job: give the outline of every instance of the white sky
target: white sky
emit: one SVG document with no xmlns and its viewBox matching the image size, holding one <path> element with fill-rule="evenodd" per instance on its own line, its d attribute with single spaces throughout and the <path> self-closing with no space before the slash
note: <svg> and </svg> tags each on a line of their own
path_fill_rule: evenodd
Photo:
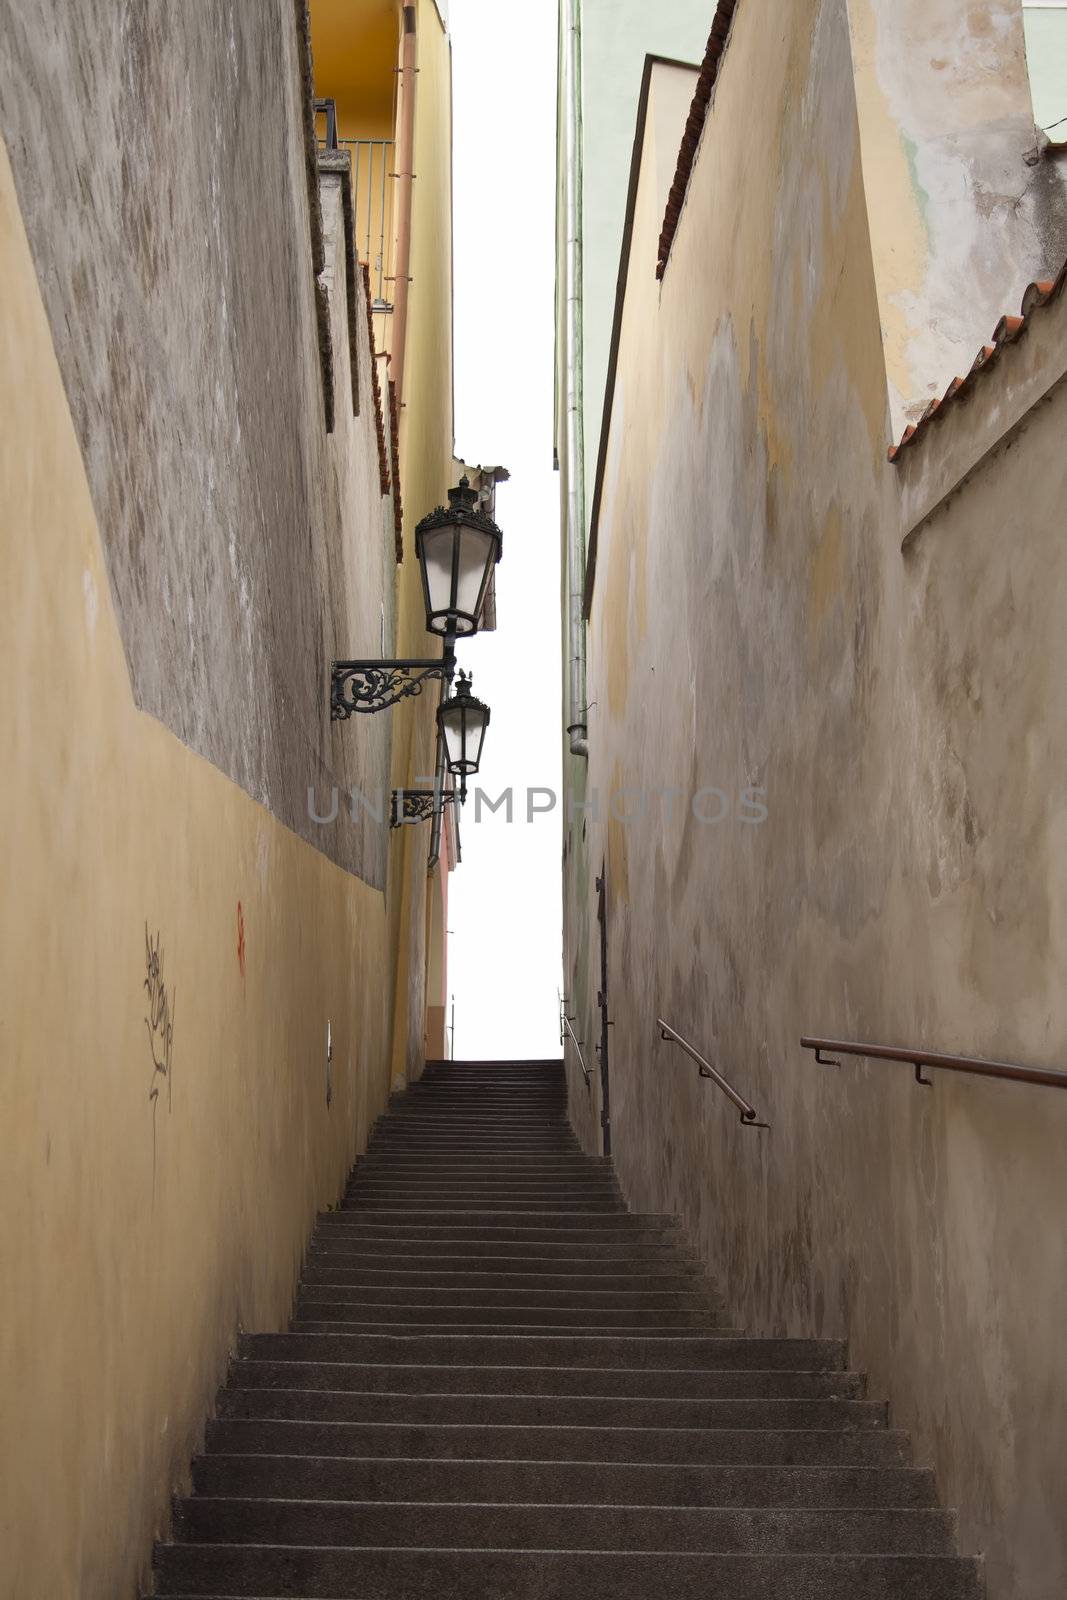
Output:
<svg viewBox="0 0 1067 1600">
<path fill-rule="evenodd" d="M 513 476 L 498 489 L 497 512 L 504 536 L 503 558 L 497 570 L 498 630 L 459 647 L 459 664 L 474 674 L 474 692 L 492 707 L 481 767 L 461 819 L 463 861 L 450 878 L 449 986 L 455 997 L 455 1054 L 462 1058 L 559 1056 L 557 991 L 561 972 L 561 810 L 526 821 L 527 787 L 561 788 L 561 702 L 559 488 L 552 466 L 554 286 L 556 0 L 530 0 L 521 6 L 496 0 L 451 0 L 449 19 L 453 45 L 454 125 L 455 417 L 457 453 L 469 462 L 506 465 Z M 472 792 L 478 784 L 494 799 L 510 784 L 516 793 L 513 824 L 485 810 L 476 824 Z"/>
</svg>

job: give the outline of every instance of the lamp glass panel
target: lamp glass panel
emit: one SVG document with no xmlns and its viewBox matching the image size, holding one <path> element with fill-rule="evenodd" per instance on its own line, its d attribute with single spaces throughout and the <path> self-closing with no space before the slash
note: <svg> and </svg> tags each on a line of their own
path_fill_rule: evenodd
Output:
<svg viewBox="0 0 1067 1600">
<path fill-rule="evenodd" d="M 461 766 L 463 758 L 464 732 L 464 711 L 457 709 L 443 711 L 441 719 L 445 740 L 447 761 L 450 770 Z"/>
<path fill-rule="evenodd" d="M 469 772 L 478 772 L 488 719 L 488 713 L 482 709 L 477 709 L 468 715 L 467 724 L 466 755 Z"/>
<path fill-rule="evenodd" d="M 452 608 L 452 565 L 454 528 L 447 526 L 442 528 L 428 531 L 423 536 L 421 545 L 425 584 L 430 612 L 434 614 L 449 612 Z"/>
<path fill-rule="evenodd" d="M 482 599 L 486 574 L 490 564 L 494 543 L 490 535 L 480 530 L 464 527 L 459 537 L 457 599 L 457 609 L 477 619 Z"/>
</svg>

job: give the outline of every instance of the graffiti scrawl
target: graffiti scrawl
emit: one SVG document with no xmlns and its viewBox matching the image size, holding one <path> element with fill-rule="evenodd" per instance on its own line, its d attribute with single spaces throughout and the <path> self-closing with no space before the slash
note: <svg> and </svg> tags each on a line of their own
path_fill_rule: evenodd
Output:
<svg viewBox="0 0 1067 1600">
<path fill-rule="evenodd" d="M 159 932 L 153 939 L 145 923 L 145 988 L 147 1012 L 144 1019 L 149 1041 L 152 1070 L 149 1098 L 155 1113 L 162 1087 L 166 1087 L 168 1111 L 172 1104 L 172 1061 L 175 999 L 174 988 L 168 989 L 164 974 L 164 956 Z"/>
</svg>

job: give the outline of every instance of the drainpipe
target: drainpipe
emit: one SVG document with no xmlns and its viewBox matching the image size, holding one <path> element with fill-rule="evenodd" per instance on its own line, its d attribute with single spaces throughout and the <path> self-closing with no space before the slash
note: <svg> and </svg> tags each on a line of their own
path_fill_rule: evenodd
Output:
<svg viewBox="0 0 1067 1600">
<path fill-rule="evenodd" d="M 581 0 L 564 0 L 565 157 L 565 201 L 566 223 L 565 284 L 566 442 L 568 485 L 566 516 L 566 575 L 567 641 L 569 668 L 568 721 L 569 748 L 573 755 L 588 757 L 585 622 L 583 611 L 586 531 L 585 512 L 584 431 L 582 411 L 582 155 L 581 96 Z"/>
<path fill-rule="evenodd" d="M 401 402 L 403 391 L 410 262 L 416 78 L 416 4 L 406 2 L 402 7 L 402 34 L 400 76 L 400 115 L 396 148 L 397 216 L 393 293 L 392 345 L 390 360 L 398 408 Z"/>
</svg>

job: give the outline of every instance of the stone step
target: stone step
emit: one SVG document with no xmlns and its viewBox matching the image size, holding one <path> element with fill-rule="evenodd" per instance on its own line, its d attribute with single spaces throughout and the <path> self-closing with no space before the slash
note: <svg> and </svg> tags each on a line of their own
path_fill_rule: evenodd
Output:
<svg viewBox="0 0 1067 1600">
<path fill-rule="evenodd" d="M 492 1203 L 514 1196 L 522 1197 L 544 1193 L 557 1198 L 573 1195 L 580 1200 L 606 1198 L 620 1200 L 618 1188 L 613 1182 L 597 1177 L 565 1175 L 499 1176 L 441 1174 L 435 1171 L 391 1173 L 380 1171 L 374 1173 L 356 1174 L 346 1188 L 346 1196 L 371 1195 L 384 1192 L 400 1192 L 415 1196 L 426 1194 L 470 1193 L 488 1197 Z"/>
<path fill-rule="evenodd" d="M 495 1211 L 474 1213 L 477 1221 L 463 1220 L 463 1213 L 452 1212 L 438 1224 L 431 1218 L 413 1218 L 409 1215 L 393 1216 L 379 1209 L 372 1215 L 353 1208 L 339 1209 L 319 1215 L 316 1229 L 332 1231 L 340 1228 L 380 1233 L 392 1230 L 434 1231 L 437 1235 L 470 1236 L 475 1229 L 498 1239 L 536 1240 L 540 1232 L 547 1242 L 582 1242 L 582 1233 L 593 1243 L 674 1244 L 677 1237 L 672 1219 L 664 1217 L 637 1217 L 623 1213 L 598 1214 L 569 1213 L 577 1218 L 572 1223 L 561 1219 L 561 1214 L 553 1213 L 545 1224 L 534 1214 L 501 1216 Z M 576 1236 L 568 1241 L 567 1232 L 577 1230 Z"/>
<path fill-rule="evenodd" d="M 628 1234 L 670 1229 L 674 1226 L 668 1217 L 638 1217 L 624 1210 L 508 1209 L 441 1208 L 435 1221 L 414 1221 L 408 1208 L 385 1206 L 370 1208 L 365 1204 L 356 1211 L 345 1207 L 319 1217 L 319 1225 L 328 1227 L 399 1226 L 429 1230 L 451 1229 L 454 1233 L 475 1228 L 499 1237 L 508 1229 L 519 1230 L 518 1237 L 529 1237 L 537 1231 L 550 1235 L 563 1230 L 584 1230 L 588 1233 L 600 1231 Z"/>
<path fill-rule="evenodd" d="M 497 1108 L 475 1105 L 446 1107 L 423 1104 L 391 1112 L 379 1119 L 373 1130 L 374 1138 L 398 1130 L 422 1129 L 432 1141 L 468 1130 L 476 1131 L 480 1128 L 498 1129 L 508 1135 L 535 1136 L 568 1144 L 578 1150 L 580 1146 L 563 1108 L 525 1111 L 519 1107 Z"/>
<path fill-rule="evenodd" d="M 536 1399 L 560 1396 L 581 1400 L 586 1408 L 645 1400 L 692 1401 L 724 1399 L 863 1399 L 866 1390 L 863 1375 L 853 1372 L 719 1369 L 667 1370 L 613 1367 L 592 1371 L 583 1368 L 520 1366 L 462 1365 L 440 1366 L 298 1360 L 261 1360 L 240 1356 L 231 1363 L 231 1383 L 237 1388 L 323 1389 L 367 1393 L 532 1397 Z"/>
<path fill-rule="evenodd" d="M 298 1297 L 295 1322 L 308 1322 L 418 1324 L 442 1330 L 453 1325 L 507 1328 L 514 1325 L 585 1329 L 594 1328 L 599 1332 L 610 1332 L 619 1327 L 663 1334 L 669 1330 L 736 1327 L 727 1314 L 705 1305 L 692 1308 L 591 1307 L 587 1305 L 560 1305 L 550 1301 L 537 1303 L 483 1304 L 476 1300 L 468 1304 L 351 1301 L 338 1298 L 327 1289 L 304 1288 Z"/>
<path fill-rule="evenodd" d="M 927 1469 L 896 1467 L 666 1465 L 604 1462 L 476 1461 L 225 1454 L 196 1456 L 191 1473 L 197 1494 L 340 1500 L 412 1500 L 453 1505 L 504 1501 L 514 1504 L 576 1504 L 687 1507 L 834 1507 L 862 1509 L 880 1507 L 936 1507 L 934 1474 Z"/>
<path fill-rule="evenodd" d="M 427 1394 L 267 1388 L 238 1388 L 230 1386 L 219 1395 L 218 1417 L 310 1421 L 377 1422 L 427 1425 L 566 1426 L 592 1428 L 812 1430 L 886 1428 L 888 1407 L 883 1403 L 834 1399 L 727 1399 L 705 1400 L 498 1394 Z"/>
<path fill-rule="evenodd" d="M 497 1461 L 510 1460 L 732 1464 L 756 1465 L 909 1466 L 908 1435 L 891 1429 L 678 1429 L 607 1427 L 319 1422 L 222 1417 L 208 1420 L 204 1445 L 207 1453 L 411 1457 Z"/>
<path fill-rule="evenodd" d="M 371 1139 L 377 1140 L 394 1133 L 419 1134 L 432 1143 L 455 1141 L 468 1133 L 501 1138 L 532 1139 L 580 1152 L 581 1148 L 564 1114 L 555 1112 L 549 1116 L 516 1113 L 510 1114 L 455 1110 L 451 1112 L 425 1107 L 390 1114 L 376 1122 Z"/>
<path fill-rule="evenodd" d="M 698 1274 L 655 1272 L 646 1262 L 625 1273 L 616 1262 L 616 1271 L 590 1274 L 579 1267 L 570 1272 L 529 1270 L 522 1260 L 515 1261 L 511 1270 L 478 1271 L 464 1265 L 451 1268 L 405 1270 L 396 1266 L 347 1266 L 341 1259 L 316 1256 L 305 1267 L 302 1279 L 304 1286 L 333 1286 L 372 1291 L 399 1290 L 409 1295 L 419 1290 L 474 1294 L 485 1291 L 495 1300 L 497 1293 L 535 1292 L 539 1294 L 555 1291 L 589 1296 L 588 1304 L 595 1304 L 600 1296 L 626 1297 L 622 1301 L 606 1299 L 602 1303 L 680 1304 L 683 1298 L 706 1304 L 721 1304 L 720 1299 Z"/>
<path fill-rule="evenodd" d="M 512 1274 L 510 1283 L 461 1285 L 449 1282 L 447 1273 L 438 1275 L 442 1281 L 434 1284 L 343 1282 L 317 1271 L 304 1273 L 301 1296 L 325 1296 L 352 1304 L 407 1304 L 427 1306 L 556 1306 L 569 1308 L 662 1310 L 703 1309 L 719 1304 L 707 1289 L 691 1287 L 662 1289 L 633 1287 L 635 1280 L 623 1281 L 627 1286 L 592 1287 L 575 1273 L 570 1281 L 543 1283 L 538 1274 Z"/>
<path fill-rule="evenodd" d="M 631 1337 L 654 1336 L 668 1342 L 706 1334 L 715 1337 L 741 1335 L 741 1330 L 721 1324 L 711 1315 L 699 1322 L 681 1321 L 677 1315 L 653 1328 L 649 1323 L 631 1319 L 624 1323 L 614 1323 L 588 1314 L 586 1322 L 576 1324 L 567 1320 L 553 1320 L 556 1314 L 549 1311 L 530 1311 L 522 1321 L 509 1320 L 506 1314 L 470 1313 L 471 1320 L 457 1321 L 441 1317 L 423 1322 L 398 1309 L 392 1318 L 376 1316 L 372 1307 L 365 1315 L 347 1307 L 347 1315 L 328 1318 L 306 1314 L 291 1318 L 292 1332 L 324 1334 L 347 1333 L 383 1334 L 401 1336 L 433 1329 L 435 1333 L 474 1337 L 485 1334 L 557 1339 L 568 1336 L 599 1337 Z"/>
<path fill-rule="evenodd" d="M 823 1509 L 571 1506 L 494 1504 L 461 1506 L 414 1502 L 397 1503 L 204 1497 L 180 1500 L 175 1507 L 175 1537 L 193 1543 L 262 1543 L 305 1546 L 613 1551 L 638 1550 L 666 1552 L 952 1554 L 955 1520 L 942 1510 L 887 1508 L 857 1510 Z"/>
<path fill-rule="evenodd" d="M 497 1137 L 472 1135 L 468 1137 L 431 1140 L 414 1133 L 399 1133 L 382 1139 L 374 1138 L 369 1147 L 370 1153 L 376 1156 L 402 1156 L 420 1159 L 432 1155 L 453 1158 L 461 1156 L 472 1158 L 487 1156 L 529 1156 L 540 1157 L 566 1155 L 571 1148 L 558 1142 L 533 1138 L 508 1140 Z"/>
<path fill-rule="evenodd" d="M 390 1161 L 362 1171 L 357 1169 L 348 1188 L 374 1183 L 407 1186 L 467 1187 L 498 1190 L 563 1187 L 583 1192 L 607 1189 L 618 1193 L 615 1184 L 604 1179 L 553 1169 L 537 1169 L 515 1162 L 511 1171 L 505 1166 L 490 1168 L 470 1163 L 465 1166 L 427 1165 L 420 1159 L 403 1168 Z"/>
<path fill-rule="evenodd" d="M 676 1325 L 679 1318 L 725 1317 L 723 1310 L 707 1297 L 691 1295 L 596 1294 L 590 1291 L 542 1290 L 505 1290 L 383 1289 L 303 1283 L 298 1295 L 295 1315 L 323 1320 L 341 1320 L 350 1313 L 385 1310 L 397 1313 L 391 1320 L 412 1313 L 421 1321 L 433 1322 L 434 1317 L 467 1322 L 502 1315 L 518 1321 L 536 1321 L 542 1313 L 560 1314 L 577 1323 L 595 1323 L 607 1318 L 606 1326 L 619 1321 L 642 1323 L 650 1318 L 652 1329 L 660 1317 L 664 1326 Z"/>
<path fill-rule="evenodd" d="M 837 1341 L 710 1336 L 676 1339 L 612 1335 L 533 1338 L 510 1334 L 467 1336 L 421 1332 L 404 1335 L 294 1332 L 244 1335 L 240 1353 L 261 1360 L 302 1360 L 427 1365 L 469 1365 L 563 1367 L 585 1369 L 658 1367 L 665 1370 L 742 1369 L 784 1369 L 792 1371 L 843 1371 L 843 1346 Z"/>
<path fill-rule="evenodd" d="M 390 1109 L 419 1105 L 486 1105 L 506 1107 L 514 1105 L 521 1107 L 546 1108 L 552 1111 L 566 1111 L 566 1097 L 562 1088 L 551 1085 L 532 1085 L 520 1087 L 466 1085 L 462 1086 L 437 1083 L 420 1083 L 403 1092 L 390 1096 Z"/>
<path fill-rule="evenodd" d="M 570 1153 L 568 1148 L 556 1142 L 532 1139 L 507 1141 L 497 1138 L 471 1136 L 463 1139 L 441 1139 L 433 1141 L 413 1134 L 399 1134 L 380 1140 L 374 1139 L 369 1147 L 369 1154 L 385 1158 L 402 1157 L 419 1161 L 432 1156 L 448 1159 L 481 1159 L 486 1157 L 553 1158 Z"/>
<path fill-rule="evenodd" d="M 634 1551 L 610 1553 L 482 1550 L 478 1551 L 312 1548 L 278 1545 L 177 1544 L 160 1548 L 157 1559 L 157 1594 L 175 1596 L 304 1596 L 322 1600 L 431 1600 L 446 1594 L 450 1600 L 485 1600 L 506 1595 L 511 1600 L 542 1600 L 581 1595 L 584 1600 L 697 1600 L 784 1600 L 953 1600 L 980 1600 L 979 1564 L 950 1556 L 665 1554 Z"/>
<path fill-rule="evenodd" d="M 569 1236 L 552 1241 L 444 1239 L 425 1241 L 418 1237 L 400 1237 L 370 1228 L 356 1234 L 343 1228 L 319 1230 L 310 1243 L 307 1260 L 310 1265 L 340 1264 L 390 1270 L 455 1270 L 515 1272 L 530 1269 L 561 1274 L 685 1274 L 701 1278 L 696 1261 L 662 1235 L 652 1235 L 643 1241 L 616 1235 L 590 1244 Z"/>
<path fill-rule="evenodd" d="M 513 1197 L 491 1200 L 476 1196 L 462 1196 L 430 1193 L 423 1195 L 403 1195 L 399 1194 L 365 1195 L 345 1199 L 340 1208 L 342 1212 L 357 1210 L 362 1214 L 373 1212 L 428 1212 L 434 1214 L 508 1217 L 514 1213 L 537 1214 L 559 1213 L 583 1217 L 608 1213 L 630 1220 L 622 1201 L 614 1197 L 599 1199 L 564 1195 L 559 1198 L 537 1196 L 527 1199 Z"/>
<path fill-rule="evenodd" d="M 373 1155 L 368 1152 L 358 1158 L 353 1170 L 356 1174 L 367 1169 L 430 1170 L 454 1170 L 460 1173 L 471 1171 L 523 1175 L 528 1172 L 551 1171 L 605 1174 L 615 1178 L 609 1158 L 592 1158 L 580 1153 L 568 1153 L 546 1156 L 534 1155 L 465 1156 L 459 1154 L 416 1157 L 404 1155 Z"/>
</svg>

